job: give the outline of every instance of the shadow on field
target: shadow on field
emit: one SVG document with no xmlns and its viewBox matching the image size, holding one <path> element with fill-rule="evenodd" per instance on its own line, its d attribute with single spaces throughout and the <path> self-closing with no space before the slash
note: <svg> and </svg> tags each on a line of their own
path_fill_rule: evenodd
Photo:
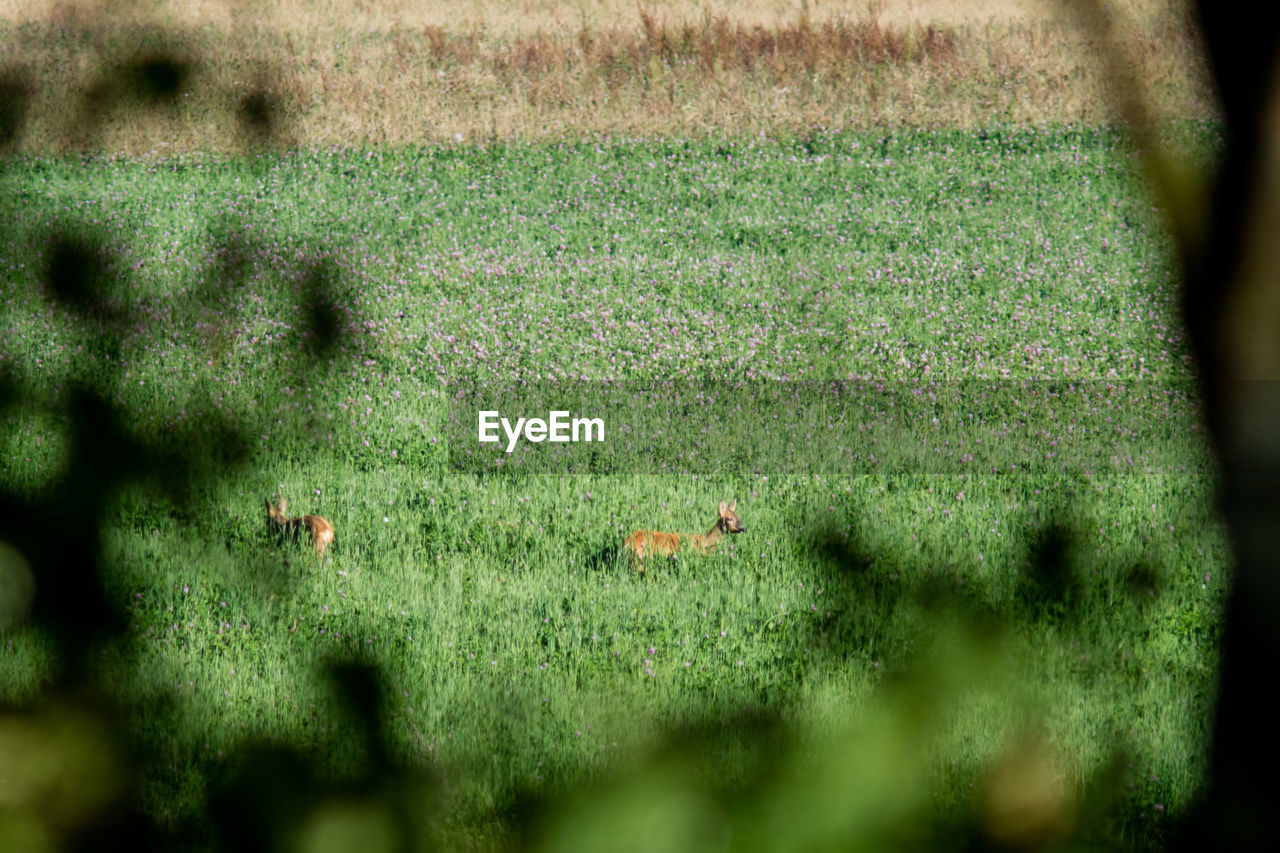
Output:
<svg viewBox="0 0 1280 853">
<path fill-rule="evenodd" d="M 942 718 L 939 696 L 992 685 L 1001 675 L 1002 636 L 1026 620 L 1050 620 L 1082 638 L 1095 635 L 1115 607 L 1140 607 L 1162 589 L 1160 565 L 1137 559 L 1123 577 L 1123 601 L 1102 600 L 1102 587 L 1078 575 L 1082 533 L 1050 516 L 1035 522 L 1015 596 L 994 593 L 977 580 L 942 578 L 905 584 L 859 536 L 815 532 L 831 581 L 833 616 L 810 639 L 832 654 L 868 640 L 870 626 L 920 613 L 932 620 L 928 652 L 902 649 L 903 673 L 881 700 L 827 741 L 797 744 L 777 708 L 747 708 L 729 718 L 694 719 L 674 728 L 649 760 L 625 772 L 547 793 L 529 787 L 495 808 L 507 841 L 564 849 L 856 849 L 1049 849 L 1075 842 L 1140 847 L 1174 843 L 1191 850 L 1276 846 L 1270 778 L 1277 763 L 1266 675 L 1280 654 L 1277 518 L 1280 514 L 1280 399 L 1266 382 L 1242 393 L 1240 377 L 1280 377 L 1274 322 L 1280 292 L 1270 227 L 1280 216 L 1280 194 L 1264 179 L 1277 164 L 1268 123 L 1278 23 L 1222 4 L 1200 3 L 1205 39 L 1221 91 L 1229 139 L 1205 224 L 1198 226 L 1179 186 L 1153 158 L 1154 180 L 1166 193 L 1186 267 L 1185 307 L 1222 468 L 1221 505 L 1233 535 L 1237 572 L 1227 618 L 1209 784 L 1194 818 L 1159 834 L 1127 814 L 1123 737 L 1074 802 L 1066 796 L 1050 744 L 1031 728 L 982 768 L 961 768 L 977 781 L 973 801 L 936 804 L 923 732 Z M 31 248 L 30 281 L 5 281 L 6 298 L 61 317 L 94 355 L 99 372 L 86 375 L 73 356 L 57 375 L 17 352 L 0 375 L 0 414 L 9 430 L 24 418 L 43 418 L 64 430 L 66 463 L 58 472 L 14 474 L 0 488 L 0 632 L 6 643 L 44 647 L 49 667 L 0 712 L 0 847 L 8 849 L 99 849 L 105 839 L 134 848 L 427 850 L 437 843 L 440 789 L 424 770 L 399 762 L 385 735 L 390 697 L 383 668 L 373 660 L 334 659 L 325 668 L 337 712 L 333 729 L 311 745 L 246 741 L 183 776 L 180 749 L 151 735 L 154 720 L 174 713 L 176 698 L 163 690 L 135 696 L 103 680 L 102 660 L 128 653 L 129 610 L 108 589 L 106 524 L 125 490 L 152 491 L 187 509 L 204 483 L 240 474 L 258 424 L 206 402 L 182 421 L 143 429 L 125 401 L 121 356 L 171 329 L 145 296 L 134 296 L 135 271 L 88 215 L 51 224 L 26 217 L 23 202 L 2 186 L 7 238 Z M 134 51 L 101 57 L 74 115 L 78 145 L 92 149 L 105 124 L 137 114 L 174 114 L 187 88 L 203 84 L 198 54 L 163 32 L 148 32 Z M 352 333 L 340 271 L 319 256 L 280 272 L 285 295 L 301 308 L 293 345 L 306 356 L 294 375 L 340 351 Z M 209 360 L 230 358 L 236 343 L 229 317 L 247 270 L 245 237 L 227 225 L 215 230 L 206 278 L 179 311 L 204 338 Z M 265 81 L 228 100 L 247 148 L 270 148 L 287 123 Z M 0 157 L 15 151 L 30 121 L 35 85 L 23 68 L 0 68 Z M 195 778 L 188 815 L 158 813 L 155 780 Z M 1152 123 L 1130 113 L 1149 157 L 1159 156 L 1159 140 L 1141 135 Z M 10 160 L 0 166 L 0 180 L 23 164 Z"/>
<path fill-rule="evenodd" d="M 242 746 L 231 770 L 215 786 L 209 802 L 209 815 L 224 849 L 248 850 L 311 849 L 341 841 L 341 846 L 371 846 L 375 849 L 398 849 L 427 839 L 430 821 L 437 819 L 430 804 L 439 798 L 433 781 L 421 773 L 409 771 L 394 760 L 384 734 L 383 720 L 390 696 L 376 664 L 340 659 L 326 668 L 337 703 L 338 732 L 345 743 L 337 748 L 352 754 L 357 770 L 334 778 L 331 761 L 297 747 L 268 743 L 252 743 Z"/>
<path fill-rule="evenodd" d="M 961 799 L 936 799 L 918 832 L 931 846 L 946 847 L 958 836 L 974 849 L 1053 849 L 1066 842 L 1124 849 L 1156 849 L 1176 840 L 1179 826 L 1151 808 L 1163 799 L 1157 778 L 1141 768 L 1142 743 L 1132 727 L 1147 714 L 1143 702 L 1106 693 L 1117 685 L 1140 686 L 1161 651 L 1144 647 L 1142 638 L 1191 611 L 1165 599 L 1173 585 L 1164 568 L 1138 549 L 1101 553 L 1086 513 L 1088 494 L 1064 493 L 1052 505 L 1024 511 L 1011 527 L 1027 531 L 1012 579 L 1004 569 L 984 573 L 964 564 L 939 566 L 934 555 L 899 553 L 869 545 L 874 534 L 868 529 L 830 526 L 823 511 L 807 529 L 820 565 L 826 618 L 808 620 L 800 645 L 829 659 L 815 668 L 828 670 L 841 663 L 865 670 L 878 682 L 880 699 L 909 723 L 913 737 L 946 743 L 954 719 L 986 718 L 988 728 L 1010 732 L 1003 744 L 954 744 L 948 765 L 929 769 L 948 781 L 941 790 L 971 793 Z M 1064 757 L 1046 736 L 1043 721 L 1084 716 L 1083 703 L 1101 690 L 1113 717 L 1087 723 L 1096 749 L 1076 786 L 1063 786 Z M 1017 676 L 1019 671 L 1037 672 L 1056 686 L 1052 695 L 1028 691 Z M 1196 511 L 1190 502 L 1173 514 Z M 1052 637 L 1048 649 L 1035 646 Z"/>
</svg>

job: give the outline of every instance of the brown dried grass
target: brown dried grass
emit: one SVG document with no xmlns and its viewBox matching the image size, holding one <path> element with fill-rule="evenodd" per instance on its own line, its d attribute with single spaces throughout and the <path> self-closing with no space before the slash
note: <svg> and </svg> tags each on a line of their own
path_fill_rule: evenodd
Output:
<svg viewBox="0 0 1280 853">
<path fill-rule="evenodd" d="M 523 17 L 508 11 L 477 22 L 467 10 L 444 23 L 407 2 L 380 4 L 378 15 L 354 27 L 360 5 L 354 0 L 274 0 L 266 17 L 220 20 L 214 12 L 227 7 L 192 0 L 167 6 L 163 16 L 145 2 L 108 17 L 82 6 L 57 5 L 42 16 L 18 14 L 15 0 L 0 0 L 0 75 L 25 121 L 12 146 L 20 150 L 97 149 L 143 152 L 157 149 L 225 149 L 273 143 L 318 146 L 602 134 L 633 136 L 802 132 L 816 127 L 971 126 L 995 123 L 1098 122 L 1109 121 L 1108 94 L 1084 30 L 1054 14 L 1015 15 L 1008 0 L 966 6 L 991 12 L 985 21 L 958 17 L 958 0 L 887 3 L 808 4 L 798 7 L 755 0 L 732 14 L 708 9 L 695 18 L 683 4 L 624 6 L 614 0 L 582 6 L 576 23 L 548 2 L 526 2 Z M 1132 0 L 1130 14 L 1115 27 L 1141 82 L 1160 114 L 1199 117 L 1215 114 L 1202 60 L 1185 12 L 1172 2 Z M 146 98 L 143 111 L 114 109 L 139 68 L 157 61 L 185 69 L 181 89 L 170 97 Z M 492 4 L 473 0 L 462 7 L 482 16 Z M 903 19 L 905 11 L 933 11 L 931 18 Z"/>
</svg>

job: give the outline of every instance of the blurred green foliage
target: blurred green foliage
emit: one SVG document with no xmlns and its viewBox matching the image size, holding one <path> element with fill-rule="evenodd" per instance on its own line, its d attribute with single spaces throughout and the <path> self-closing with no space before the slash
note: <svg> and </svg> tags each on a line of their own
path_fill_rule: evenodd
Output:
<svg viewBox="0 0 1280 853">
<path fill-rule="evenodd" d="M 705 850 L 1161 847 L 1201 794 L 1227 562 L 1206 455 L 1192 453 L 1186 471 L 774 478 L 743 470 L 695 479 L 627 475 L 489 478 L 454 474 L 437 435 L 439 379 L 496 372 L 606 376 L 620 352 L 643 378 L 758 366 L 767 379 L 883 372 L 898 382 L 932 364 L 946 378 L 1093 378 L 1096 369 L 1160 384 L 1189 378 L 1172 289 L 1172 247 L 1110 131 L 996 131 L 713 143 L 654 142 L 262 155 L 244 160 L 9 159 L 1 176 L 6 207 L 0 518 L 0 847 L 74 849 L 110 838 L 139 848 Z M 713 557 L 684 556 L 641 579 L 610 554 L 629 526 L 703 527 L 716 500 L 736 496 L 751 534 Z M 335 557 L 315 571 L 263 533 L 261 498 L 277 488 L 336 524 Z M 136 56 L 102 100 L 160 110 L 197 71 L 180 52 Z M 22 120 L 27 88 L 15 74 L 0 78 L 0 146 Z M 658 323 L 598 321 L 637 306 L 641 295 L 663 309 Z M 257 145 L 274 131 L 256 106 L 245 114 Z M 1201 151 L 1215 147 L 1213 128 L 1189 134 Z"/>
</svg>

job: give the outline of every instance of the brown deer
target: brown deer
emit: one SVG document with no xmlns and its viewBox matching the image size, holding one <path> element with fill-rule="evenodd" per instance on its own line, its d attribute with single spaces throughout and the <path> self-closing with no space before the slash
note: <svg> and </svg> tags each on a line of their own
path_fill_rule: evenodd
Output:
<svg viewBox="0 0 1280 853">
<path fill-rule="evenodd" d="M 334 540 L 334 528 L 329 521 L 319 515 L 310 515 L 288 518 L 286 500 L 282 497 L 277 496 L 277 501 L 274 506 L 269 499 L 265 500 L 268 530 L 284 538 L 286 537 L 298 541 L 304 529 L 314 548 L 317 559 L 322 558 L 326 549 Z"/>
<path fill-rule="evenodd" d="M 673 557 L 680 548 L 682 536 L 689 538 L 694 551 L 704 554 L 713 553 L 726 533 L 734 534 L 746 532 L 736 512 L 736 499 L 729 503 L 723 501 L 719 504 L 717 521 L 706 534 L 683 534 L 644 530 L 633 531 L 624 541 L 623 548 L 633 556 L 638 564 L 638 571 L 643 572 L 645 568 L 644 560 L 651 556 Z"/>
</svg>

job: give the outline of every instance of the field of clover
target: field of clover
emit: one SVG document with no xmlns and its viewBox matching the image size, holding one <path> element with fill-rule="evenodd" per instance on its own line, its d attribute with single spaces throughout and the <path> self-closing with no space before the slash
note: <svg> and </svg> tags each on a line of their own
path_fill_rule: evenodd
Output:
<svg viewBox="0 0 1280 853">
<path fill-rule="evenodd" d="M 1092 774 L 1119 740 L 1128 753 L 1126 795 L 1152 826 L 1185 809 L 1201 783 L 1226 561 L 1177 303 L 1171 244 L 1123 137 L 1108 130 L 1046 128 L 812 135 L 796 139 L 618 140 L 290 152 L 252 157 L 17 158 L 0 175 L 10 226 L 0 236 L 0 370 L 32 399 L 56 400 L 81 383 L 108 390 L 136 435 L 162 438 L 205 421 L 235 424 L 244 460 L 190 485 L 182 500 L 139 486 L 122 492 L 104 534 L 114 596 L 130 613 L 129 637 L 104 652 L 103 665 L 120 690 L 170 694 L 168 713 L 135 720 L 138 733 L 170 756 L 143 780 L 150 809 L 176 822 L 226 770 L 224 756 L 246 739 L 279 739 L 317 749 L 337 768 L 358 758 L 332 724 L 332 695 L 314 676 L 321 661 L 350 652 L 378 661 L 396 698 L 387 729 L 398 756 L 439 770 L 459 836 L 473 840 L 522 793 L 564 790 L 644 754 L 671 727 L 755 708 L 781 717 L 803 743 L 860 714 L 958 618 L 995 619 L 1003 677 L 937 719 L 927 739 L 940 803 L 963 803 L 977 769 L 1032 709 L 1062 757 L 1069 786 Z M 556 388 L 719 389 L 724 412 L 683 437 L 711 448 L 694 471 L 662 474 L 642 452 L 578 470 L 489 470 L 461 465 L 465 433 L 448 429 L 456 387 L 477 381 L 526 382 L 553 407 Z M 833 465 L 821 441 L 756 442 L 782 407 L 754 387 L 818 387 L 833 380 L 889 390 L 877 443 Z M 10 488 L 37 490 L 61 475 L 68 429 L 52 408 L 9 407 L 0 436 L 0 476 Z M 631 528 L 705 532 L 720 500 L 735 498 L 746 530 L 710 558 L 684 554 L 639 576 L 616 551 Z M 47 292 L 49 242 L 72 245 L 95 274 L 110 335 L 89 328 Z M 0 649 L 0 698 L 18 702 L 38 691 L 52 652 L 36 629 L 10 628 Z M 295 513 L 323 513 L 338 533 L 326 562 L 267 536 L 262 501 L 279 491 Z M 1211 157 L 1216 130 L 1199 126 L 1170 129 L 1187 157 Z M 1048 547 L 1066 568 L 1048 581 L 1028 569 Z M 698 771 L 733 778 L 741 759 L 729 750 Z M 316 341 L 319 316 L 336 342 Z"/>
</svg>

